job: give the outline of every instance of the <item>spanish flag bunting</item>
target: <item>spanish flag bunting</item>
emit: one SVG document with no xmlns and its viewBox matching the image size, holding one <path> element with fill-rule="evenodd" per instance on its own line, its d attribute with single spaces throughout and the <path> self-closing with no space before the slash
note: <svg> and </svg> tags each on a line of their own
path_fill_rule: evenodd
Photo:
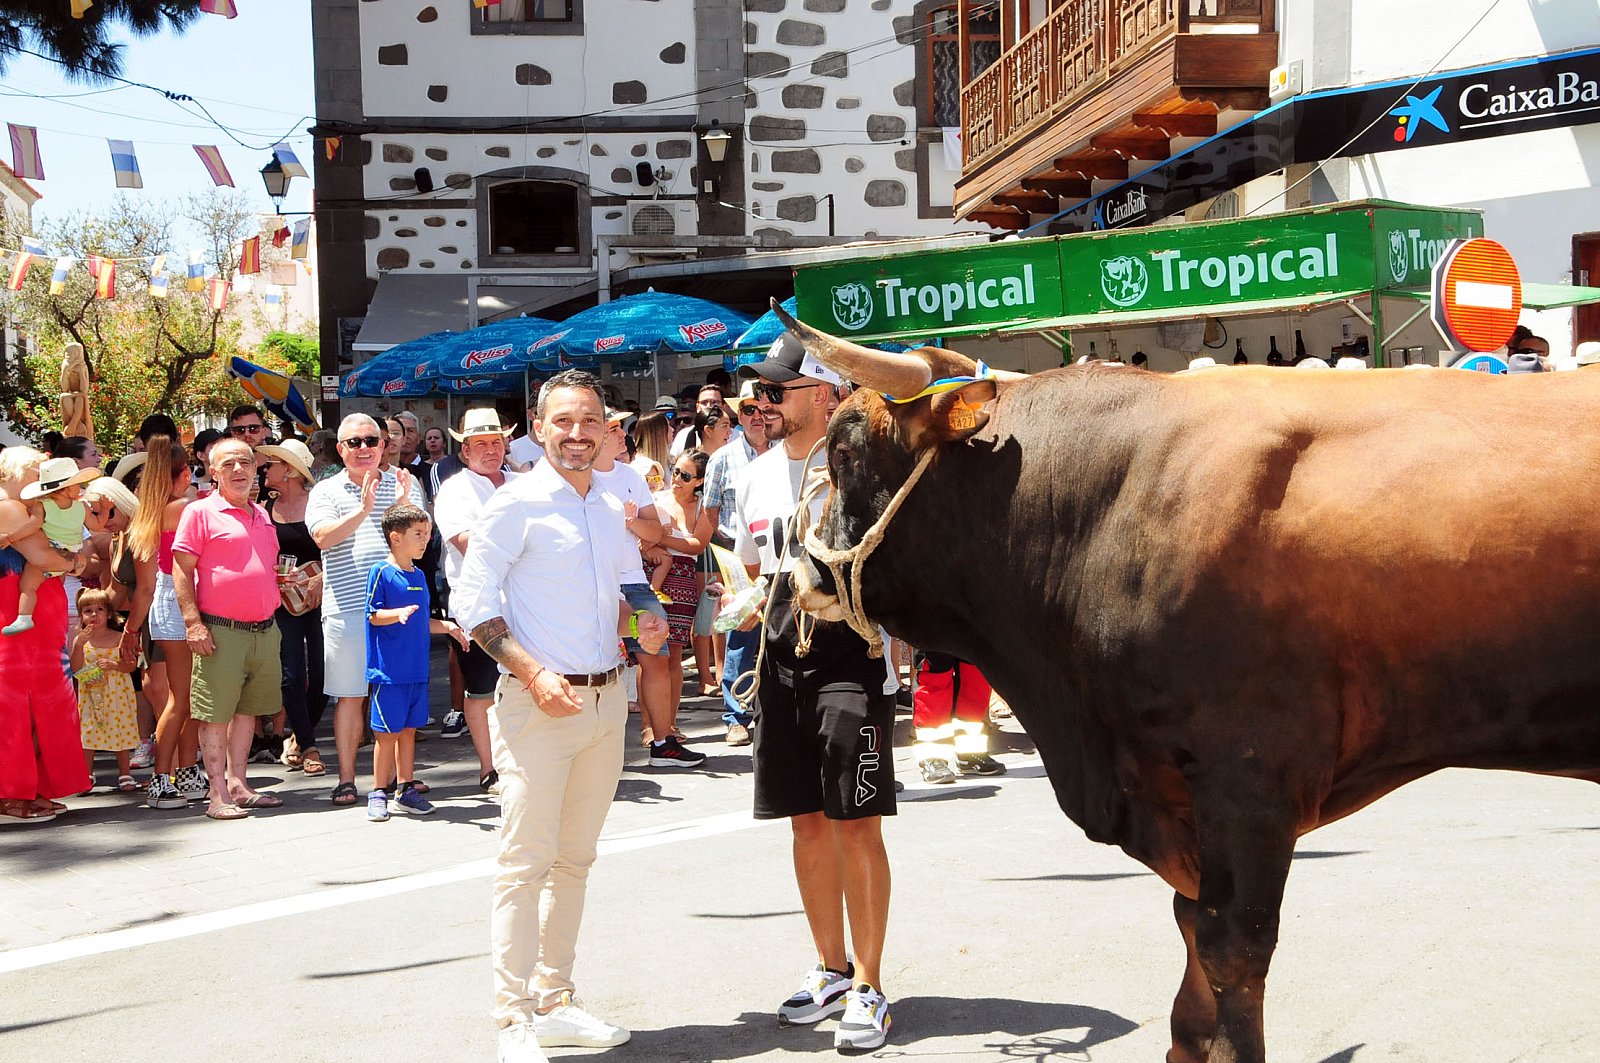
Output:
<svg viewBox="0 0 1600 1063">
<path fill-rule="evenodd" d="M 291 235 L 290 229 L 285 225 L 281 225 L 273 234 L 271 239 L 273 248 L 281 248 Z"/>
<path fill-rule="evenodd" d="M 499 6 L 502 0 L 473 0 L 474 8 L 485 8 L 491 6 Z"/>
<path fill-rule="evenodd" d="M 236 18 L 238 13 L 234 0 L 201 0 L 199 9 L 203 12 L 220 15 L 228 19 Z"/>
<path fill-rule="evenodd" d="M 72 19 L 83 20 L 85 13 L 94 5 L 94 0 L 70 0 L 70 11 Z"/>
<path fill-rule="evenodd" d="M 234 183 L 217 147 L 212 145 L 192 145 L 216 187 L 234 187 Z"/>
<path fill-rule="evenodd" d="M 192 250 L 189 255 L 186 272 L 185 289 L 190 292 L 202 292 L 205 288 L 205 272 L 203 260 L 203 251 L 197 250 Z"/>
<path fill-rule="evenodd" d="M 102 257 L 99 261 L 99 268 L 95 274 L 96 284 L 96 298 L 109 300 L 115 298 L 115 287 L 117 268 L 116 260 Z"/>
<path fill-rule="evenodd" d="M 291 258 L 295 260 L 303 260 L 307 258 L 309 247 L 309 239 L 310 219 L 304 219 L 295 223 L 291 246 Z"/>
<path fill-rule="evenodd" d="M 323 146 L 325 154 L 325 158 L 329 161 L 333 161 L 338 158 L 342 145 L 342 137 L 334 136 L 336 137 L 328 137 L 323 139 Z"/>
<path fill-rule="evenodd" d="M 227 304 L 230 287 L 229 283 L 219 277 L 209 281 L 209 300 L 211 309 L 215 312 L 219 313 L 223 311 Z"/>
<path fill-rule="evenodd" d="M 27 251 L 21 251 L 17 256 L 12 266 L 8 282 L 8 290 L 17 291 L 22 289 L 35 256 Z"/>
<path fill-rule="evenodd" d="M 86 268 L 91 277 L 98 278 L 103 259 L 97 255 L 91 254 L 87 256 L 85 263 Z"/>
<path fill-rule="evenodd" d="M 38 132 L 36 127 L 23 126 L 7 123 L 13 158 L 12 169 L 17 176 L 25 179 L 44 180 L 45 176 L 38 144 Z"/>
<path fill-rule="evenodd" d="M 244 240 L 242 244 L 238 268 L 238 273 L 245 275 L 255 274 L 261 271 L 260 236 L 253 236 Z"/>
<path fill-rule="evenodd" d="M 71 256 L 62 256 L 56 258 L 49 289 L 49 294 L 53 296 L 62 294 L 65 290 L 70 270 L 76 260 Z"/>
</svg>

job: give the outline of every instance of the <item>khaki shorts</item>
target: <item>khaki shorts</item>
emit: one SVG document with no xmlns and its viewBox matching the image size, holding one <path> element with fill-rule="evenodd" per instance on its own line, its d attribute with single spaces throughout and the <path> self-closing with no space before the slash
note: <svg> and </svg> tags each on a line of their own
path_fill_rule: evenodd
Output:
<svg viewBox="0 0 1600 1063">
<path fill-rule="evenodd" d="M 265 631 L 249 632 L 217 625 L 208 627 L 216 650 L 210 657 L 194 656 L 191 689 L 191 715 L 194 720 L 204 723 L 228 723 L 236 714 L 263 716 L 275 714 L 281 705 L 280 631 L 274 623 Z"/>
</svg>

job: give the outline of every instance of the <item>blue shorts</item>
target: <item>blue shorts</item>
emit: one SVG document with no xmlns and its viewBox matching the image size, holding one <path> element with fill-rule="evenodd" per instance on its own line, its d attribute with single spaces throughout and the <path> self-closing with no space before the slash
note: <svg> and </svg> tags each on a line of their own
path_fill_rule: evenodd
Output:
<svg viewBox="0 0 1600 1063">
<path fill-rule="evenodd" d="M 628 606 L 635 611 L 644 610 L 652 613 L 666 620 L 667 616 L 664 606 L 656 595 L 654 589 L 647 583 L 625 583 L 620 586 Z M 628 651 L 637 655 L 644 652 L 636 639 L 625 635 L 623 641 Z M 656 655 L 665 656 L 670 652 L 665 640 Z"/>
<path fill-rule="evenodd" d="M 380 733 L 393 733 L 425 726 L 429 718 L 428 695 L 428 682 L 402 684 L 372 684 L 370 700 L 370 726 L 372 731 Z"/>
</svg>

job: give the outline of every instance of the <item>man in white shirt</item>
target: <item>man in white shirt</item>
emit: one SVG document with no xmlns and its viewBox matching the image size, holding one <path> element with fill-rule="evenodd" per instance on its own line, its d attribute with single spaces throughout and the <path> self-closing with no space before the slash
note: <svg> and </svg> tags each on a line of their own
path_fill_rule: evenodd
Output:
<svg viewBox="0 0 1600 1063">
<path fill-rule="evenodd" d="M 793 859 L 798 887 L 817 954 L 817 964 L 778 1009 L 779 1025 L 814 1023 L 842 1011 L 834 1046 L 843 1050 L 870 1050 L 884 1043 L 890 1024 L 888 1003 L 882 992 L 880 968 L 890 897 L 890 871 L 881 829 L 882 816 L 895 814 L 892 750 L 894 689 L 884 660 L 871 657 L 866 643 L 845 624 L 815 623 L 806 655 L 797 654 L 797 624 L 790 573 L 801 550 L 795 512 L 803 479 L 813 470 L 827 471 L 827 449 L 814 446 L 824 437 L 836 390 L 796 341 L 785 333 L 762 361 L 740 371 L 753 374 L 766 437 L 776 445 L 750 463 L 738 490 L 736 549 L 752 577 L 759 573 L 770 580 L 754 730 L 754 815 L 759 819 L 789 818 L 793 829 Z M 813 500 L 812 521 L 819 516 L 825 492 Z M 846 913 L 855 964 L 846 947 Z"/>
<path fill-rule="evenodd" d="M 355 806 L 358 797 L 354 781 L 356 758 L 363 728 L 362 708 L 368 689 L 366 674 L 366 589 L 371 567 L 387 557 L 389 546 L 381 528 L 383 513 L 397 501 L 407 499 L 422 508 L 425 496 L 405 470 L 382 472 L 379 467 L 386 439 L 385 431 L 368 414 L 348 414 L 338 426 L 337 445 L 346 469 L 312 486 L 304 517 L 309 532 L 324 556 L 324 594 L 322 608 L 326 694 L 335 698 L 334 732 L 340 777 L 332 795 L 333 804 Z"/>
<path fill-rule="evenodd" d="M 730 420 L 734 420 L 732 411 L 728 409 L 721 386 L 708 383 L 699 390 L 696 398 L 695 413 L 703 413 L 720 408 Z M 676 433 L 669 449 L 669 456 L 674 459 L 686 448 L 688 436 L 693 429 L 695 417 L 692 415 L 685 417 L 686 425 Z"/>
<path fill-rule="evenodd" d="M 479 516 L 494 492 L 516 476 L 505 469 L 506 440 L 513 430 L 502 426 L 494 408 L 477 408 L 464 411 L 461 432 L 450 432 L 461 445 L 460 458 L 465 467 L 441 483 L 433 507 L 438 531 L 443 539 L 446 580 L 453 585 L 460 577 L 464 557 Z M 453 640 L 450 645 L 462 674 L 464 721 L 480 763 L 479 789 L 487 794 L 498 787 L 498 776 L 492 763 L 488 715 L 500 674 L 496 662 L 474 643 L 464 650 Z M 458 737 L 460 721 L 447 719 L 443 736 Z M 452 605 L 451 616 L 460 623 L 459 611 Z"/>
<path fill-rule="evenodd" d="M 537 412 L 535 402 L 530 399 L 530 403 L 526 410 L 528 433 L 510 440 L 508 447 L 508 454 L 512 465 L 518 469 L 530 466 L 543 456 L 543 448 L 535 436 L 533 425 Z"/>
<path fill-rule="evenodd" d="M 619 681 L 618 636 L 633 635 L 648 653 L 659 649 L 668 627 L 658 616 L 628 609 L 619 588 L 636 551 L 625 529 L 622 503 L 595 483 L 592 470 L 607 428 L 599 383 L 588 373 L 567 370 L 541 388 L 531 426 L 546 459 L 493 495 L 475 525 L 451 599 L 455 613 L 503 671 L 489 721 L 495 762 L 500 771 L 503 828 L 490 922 L 501 1063 L 542 1063 L 542 1046 L 608 1047 L 626 1042 L 630 1033 L 591 1015 L 575 1002 L 572 972 L 588 874 L 622 768 L 627 706 Z"/>
</svg>

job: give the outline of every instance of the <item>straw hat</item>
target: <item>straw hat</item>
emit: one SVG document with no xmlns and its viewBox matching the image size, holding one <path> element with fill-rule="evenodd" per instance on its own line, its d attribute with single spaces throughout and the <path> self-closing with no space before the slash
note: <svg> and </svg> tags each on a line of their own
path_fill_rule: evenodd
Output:
<svg viewBox="0 0 1600 1063">
<path fill-rule="evenodd" d="M 71 485 L 82 484 L 102 476 L 98 469 L 80 469 L 72 458 L 51 458 L 41 464 L 38 481 L 24 486 L 19 495 L 24 500 L 29 500 L 53 493 Z"/>
<path fill-rule="evenodd" d="M 1583 341 L 1576 346 L 1575 359 L 1577 366 L 1582 367 L 1591 365 L 1600 364 L 1600 341 Z"/>
<path fill-rule="evenodd" d="M 759 400 L 755 392 L 756 384 L 754 378 L 745 378 L 742 383 L 735 404 L 735 409 L 742 412 L 746 405 L 757 404 Z"/>
<path fill-rule="evenodd" d="M 276 445 L 263 445 L 257 448 L 258 453 L 285 462 L 309 484 L 314 482 L 312 471 L 313 457 L 307 445 L 300 440 L 291 439 Z"/>
<path fill-rule="evenodd" d="M 498 412 L 492 408 L 485 407 L 465 410 L 462 419 L 462 428 L 459 433 L 452 429 L 450 434 L 459 442 L 464 442 L 471 437 L 496 434 L 507 437 L 513 434 L 514 429 L 502 426 Z"/>
<path fill-rule="evenodd" d="M 112 478 L 120 482 L 130 473 L 136 469 L 143 467 L 148 458 L 148 454 L 143 451 L 127 455 L 117 462 L 112 471 Z"/>
</svg>

